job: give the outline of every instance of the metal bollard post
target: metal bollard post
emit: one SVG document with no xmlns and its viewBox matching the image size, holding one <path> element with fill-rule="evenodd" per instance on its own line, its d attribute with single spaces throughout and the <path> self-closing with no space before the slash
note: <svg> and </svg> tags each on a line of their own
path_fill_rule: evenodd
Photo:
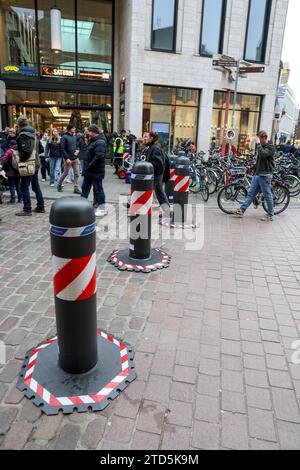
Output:
<svg viewBox="0 0 300 470">
<path fill-rule="evenodd" d="M 121 271 L 131 271 L 147 273 L 160 269 L 168 268 L 170 264 L 170 256 L 166 253 L 159 249 L 151 249 L 151 226 L 153 197 L 154 177 L 152 164 L 145 162 L 137 162 L 132 171 L 132 180 L 130 206 L 130 241 L 129 250 L 115 250 L 107 260 Z"/>
<path fill-rule="evenodd" d="M 91 411 L 101 411 L 127 387 L 136 377 L 133 359 L 133 351 L 130 345 L 109 335 L 105 332 L 97 329 L 96 286 L 96 225 L 93 207 L 87 200 L 75 198 L 61 198 L 53 204 L 50 215 L 51 250 L 53 255 L 55 304 L 58 335 L 46 341 L 27 353 L 16 388 L 21 391 L 48 415 L 55 415 L 61 411 L 67 415 L 76 411 L 81 413 Z"/>
<path fill-rule="evenodd" d="M 176 167 L 177 157 L 173 156 L 170 157 L 171 162 L 170 179 L 166 184 L 166 194 L 168 198 L 168 200 L 171 206 L 173 205 L 174 201 L 174 187 L 175 177 Z"/>
<path fill-rule="evenodd" d="M 59 351 L 59 363 L 62 369 L 72 374 L 80 374 L 90 371 L 97 363 L 98 358 L 97 351 L 97 317 L 96 294 L 96 227 L 94 210 L 90 203 L 82 198 L 74 205 L 73 198 L 63 198 L 56 201 L 53 205 L 50 213 L 52 264 L 53 264 L 55 304 Z M 66 229 L 61 227 L 71 227 Z"/>
</svg>

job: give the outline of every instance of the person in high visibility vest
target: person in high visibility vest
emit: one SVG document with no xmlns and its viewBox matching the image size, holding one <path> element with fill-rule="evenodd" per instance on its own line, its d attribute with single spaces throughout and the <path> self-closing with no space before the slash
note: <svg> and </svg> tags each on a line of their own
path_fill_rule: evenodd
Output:
<svg viewBox="0 0 300 470">
<path fill-rule="evenodd" d="M 126 133 L 126 131 L 121 131 L 121 134 L 119 135 L 115 132 L 113 133 L 114 143 L 114 149 L 113 147 L 114 153 L 114 158 L 115 174 L 118 174 L 119 169 L 122 164 L 124 152 L 124 141 Z"/>
</svg>

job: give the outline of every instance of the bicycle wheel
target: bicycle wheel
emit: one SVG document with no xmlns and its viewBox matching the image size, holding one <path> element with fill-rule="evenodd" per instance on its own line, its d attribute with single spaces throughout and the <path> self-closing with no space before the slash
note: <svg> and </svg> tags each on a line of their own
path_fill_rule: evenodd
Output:
<svg viewBox="0 0 300 470">
<path fill-rule="evenodd" d="M 207 173 L 208 183 L 209 194 L 212 195 L 216 192 L 218 184 L 218 177 L 216 173 L 212 170 L 211 169 L 207 169 Z"/>
<path fill-rule="evenodd" d="M 276 184 L 272 187 L 272 191 L 274 200 L 274 215 L 278 215 L 282 213 L 289 207 L 291 195 L 290 194 L 289 189 L 277 183 L 274 183 Z M 267 205 L 265 200 L 263 200 L 263 207 L 266 213 L 268 213 L 268 210 Z"/>
<path fill-rule="evenodd" d="M 218 199 L 217 199 L 220 210 L 226 214 L 230 214 L 241 206 L 247 197 L 248 193 L 245 187 L 239 184 L 232 184 L 228 186 L 221 189 L 218 195 Z"/>
<path fill-rule="evenodd" d="M 199 178 L 195 176 L 191 176 L 190 179 L 190 184 L 189 188 L 190 192 L 196 194 L 200 192 L 201 186 L 200 188 L 200 183 Z"/>
<path fill-rule="evenodd" d="M 293 197 L 297 197 L 300 193 L 300 179 L 293 175 L 289 175 L 285 177 L 284 178 L 284 184 L 285 182 L 288 186 L 290 193 L 291 196 Z"/>
<path fill-rule="evenodd" d="M 200 190 L 202 198 L 204 202 L 208 202 L 210 196 L 209 187 L 206 181 L 204 180 L 202 180 L 201 186 Z"/>
</svg>

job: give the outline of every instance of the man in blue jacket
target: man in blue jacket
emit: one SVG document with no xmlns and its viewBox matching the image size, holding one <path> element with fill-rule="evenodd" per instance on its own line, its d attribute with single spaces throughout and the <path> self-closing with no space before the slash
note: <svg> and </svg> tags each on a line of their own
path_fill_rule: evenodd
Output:
<svg viewBox="0 0 300 470">
<path fill-rule="evenodd" d="M 90 141 L 87 150 L 87 158 L 84 162 L 83 172 L 82 197 L 88 199 L 92 186 L 93 186 L 97 195 L 97 199 L 99 203 L 99 207 L 96 212 L 96 217 L 103 217 L 107 215 L 107 211 L 105 209 L 105 204 L 106 200 L 103 186 L 103 182 L 105 175 L 106 145 L 105 137 L 102 131 L 95 125 L 91 125 L 88 130 Z"/>
</svg>

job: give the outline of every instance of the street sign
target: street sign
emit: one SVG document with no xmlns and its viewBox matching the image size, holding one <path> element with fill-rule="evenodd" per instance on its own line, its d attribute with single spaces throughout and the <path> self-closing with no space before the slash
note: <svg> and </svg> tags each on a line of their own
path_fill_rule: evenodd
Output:
<svg viewBox="0 0 300 470">
<path fill-rule="evenodd" d="M 239 69 L 239 73 L 241 74 L 258 73 L 264 73 L 265 71 L 265 67 L 242 67 Z"/>
<path fill-rule="evenodd" d="M 227 138 L 230 139 L 234 139 L 235 137 L 235 131 L 233 129 L 229 129 L 227 133 Z"/>
<path fill-rule="evenodd" d="M 221 60 L 213 60 L 213 66 L 216 67 L 228 67 L 230 68 L 237 67 L 237 61 L 231 61 L 223 59 L 219 59 Z"/>
</svg>

